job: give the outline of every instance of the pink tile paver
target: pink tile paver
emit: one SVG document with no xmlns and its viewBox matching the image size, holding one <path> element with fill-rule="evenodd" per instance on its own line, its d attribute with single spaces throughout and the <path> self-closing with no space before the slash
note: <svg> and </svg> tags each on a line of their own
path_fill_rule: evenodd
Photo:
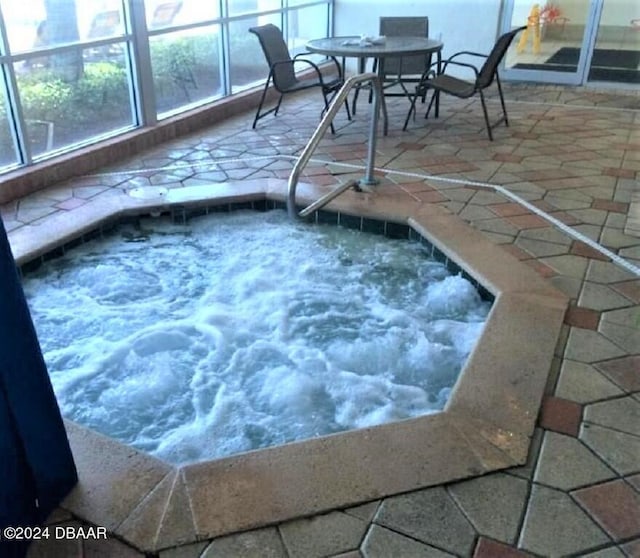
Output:
<svg viewBox="0 0 640 558">
<path fill-rule="evenodd" d="M 506 220 L 521 230 L 546 227 L 550 225 L 548 221 L 536 215 L 515 215 L 517 216 L 508 217 Z"/>
<path fill-rule="evenodd" d="M 543 401 L 539 421 L 540 427 L 550 430 L 576 437 L 578 436 L 582 415 L 582 406 L 575 402 L 552 396 L 546 396 Z"/>
<path fill-rule="evenodd" d="M 640 535 L 640 495 L 623 480 L 619 479 L 572 492 L 573 495 L 581 505 L 607 533 L 617 541 Z"/>
<path fill-rule="evenodd" d="M 579 241 L 574 241 L 571 247 L 570 254 L 589 258 L 604 261 L 609 261 L 609 258 L 597 250 L 588 245 L 583 242 Z"/>
<path fill-rule="evenodd" d="M 473 556 L 473 558 L 524 558 L 533 556 L 527 552 L 520 550 L 505 544 L 484 537 L 480 537 L 476 546 Z"/>
<path fill-rule="evenodd" d="M 521 215 L 525 215 L 530 212 L 520 204 L 511 202 L 506 203 L 492 204 L 487 207 L 496 214 L 502 217 L 507 217 Z"/>
<path fill-rule="evenodd" d="M 627 213 L 629 209 L 629 204 L 622 202 L 617 202 L 604 199 L 594 199 L 594 200 L 591 206 L 594 209 L 598 209 L 618 213 Z"/>
<path fill-rule="evenodd" d="M 640 558 L 640 538 L 622 545 L 620 547 L 626 556 L 630 558 Z"/>
<path fill-rule="evenodd" d="M 585 329 L 597 330 L 600 319 L 601 312 L 587 308 L 575 306 L 570 306 L 567 310 L 564 321 L 568 325 Z"/>
<path fill-rule="evenodd" d="M 614 381 L 618 385 L 626 391 L 631 392 L 640 390 L 640 355 L 630 355 L 599 363 L 595 366 L 602 371 Z"/>
<path fill-rule="evenodd" d="M 610 285 L 613 289 L 622 294 L 631 300 L 635 302 L 640 304 L 640 280 L 633 280 L 629 281 L 626 281 Z"/>
</svg>

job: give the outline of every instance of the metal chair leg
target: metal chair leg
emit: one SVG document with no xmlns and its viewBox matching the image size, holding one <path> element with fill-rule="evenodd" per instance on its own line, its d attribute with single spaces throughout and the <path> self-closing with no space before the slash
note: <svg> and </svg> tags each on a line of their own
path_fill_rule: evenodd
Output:
<svg viewBox="0 0 640 558">
<path fill-rule="evenodd" d="M 509 126 L 508 118 L 504 99 L 500 80 L 497 70 L 495 76 L 496 77 L 496 81 L 500 99 L 501 104 L 504 117 L 505 126 Z"/>
<path fill-rule="evenodd" d="M 434 90 L 425 114 L 425 119 L 427 119 L 436 99 L 438 95 L 438 91 Z M 436 119 L 438 116 L 438 108 L 436 105 Z"/>
<path fill-rule="evenodd" d="M 270 81 L 270 75 L 267 81 L 266 80 L 265 86 L 262 93 L 258 108 L 251 128 L 255 129 L 258 121 L 261 117 L 260 112 L 264 103 L 268 89 Z"/>
<path fill-rule="evenodd" d="M 327 94 L 324 90 L 323 93 L 323 97 L 325 105 L 325 107 L 322 112 L 321 116 L 325 114 L 328 111 L 329 107 L 329 99 L 327 98 Z M 332 120 L 330 125 L 331 133 L 336 134 L 334 125 Z"/>
<path fill-rule="evenodd" d="M 415 120 L 416 107 L 415 107 L 418 97 L 423 98 L 426 93 L 426 90 L 421 92 L 416 86 L 416 91 L 414 96 L 412 97 L 408 95 L 410 99 L 410 108 L 405 119 L 403 127 L 403 131 L 406 131 L 410 117 L 413 114 Z"/>
<path fill-rule="evenodd" d="M 406 131 L 410 117 L 411 117 L 412 113 L 415 114 L 415 104 L 418 97 L 419 96 L 417 92 L 416 93 L 416 94 L 411 100 L 410 108 L 405 119 L 405 121 L 403 127 L 403 131 Z"/>
<path fill-rule="evenodd" d="M 283 98 L 283 95 L 280 95 L 279 99 L 274 111 L 274 116 L 278 114 L 279 109 Z"/>
<path fill-rule="evenodd" d="M 492 127 L 489 121 L 488 113 L 483 92 L 481 88 L 479 92 L 485 121 L 487 129 L 488 134 L 490 141 L 493 141 Z"/>
</svg>

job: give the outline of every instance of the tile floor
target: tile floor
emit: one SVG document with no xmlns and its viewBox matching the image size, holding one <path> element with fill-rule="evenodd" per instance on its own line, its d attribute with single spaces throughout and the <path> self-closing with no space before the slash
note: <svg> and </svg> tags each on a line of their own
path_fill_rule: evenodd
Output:
<svg viewBox="0 0 640 558">
<path fill-rule="evenodd" d="M 487 141 L 478 102 L 443 99 L 439 121 L 416 119 L 405 133 L 400 130 L 408 106 L 403 98 L 389 101 L 390 133 L 378 141 L 376 162 L 383 189 L 389 184 L 418 203 L 438 204 L 465 220 L 571 298 L 526 465 L 453 484 L 432 487 L 341 510 L 160 552 L 160 558 L 215 557 L 311 557 L 370 558 L 468 556 L 479 557 L 557 556 L 640 557 L 640 201 L 640 95 L 633 92 L 516 84 L 505 87 L 511 126 L 496 129 L 494 142 Z M 135 186 L 161 185 L 170 188 L 262 177 L 288 177 L 293 162 L 285 157 L 299 152 L 317 123 L 317 98 L 310 94 L 286 100 L 277 119 L 264 119 L 256 131 L 251 129 L 251 113 L 134 156 L 94 175 L 73 180 L 1 206 L 1 215 L 10 234 L 29 224 L 37 224 L 106 197 L 118 196 Z M 366 100 L 362 98 L 356 119 L 348 124 L 342 112 L 337 118 L 338 134 L 324 138 L 303 180 L 321 185 L 332 185 L 363 172 L 349 165 L 363 165 L 368 122 Z M 133 557 L 143 555 L 114 537 L 104 541 L 33 545 L 30 557 L 104 556 Z M 79 521 L 61 508 L 49 521 L 74 525 Z"/>
</svg>

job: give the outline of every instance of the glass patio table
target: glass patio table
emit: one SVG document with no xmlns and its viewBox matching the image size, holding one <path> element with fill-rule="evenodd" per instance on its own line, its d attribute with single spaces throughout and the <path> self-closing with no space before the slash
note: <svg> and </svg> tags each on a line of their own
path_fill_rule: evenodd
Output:
<svg viewBox="0 0 640 558">
<path fill-rule="evenodd" d="M 382 84 L 384 73 L 384 64 L 385 58 L 419 55 L 437 54 L 436 65 L 437 73 L 440 73 L 441 65 L 441 54 L 443 46 L 443 42 L 425 37 L 406 37 L 390 36 L 379 42 L 375 39 L 371 41 L 361 41 L 361 37 L 357 36 L 336 37 L 315 39 L 306 43 L 306 49 L 311 53 L 343 58 L 343 69 L 345 58 L 358 58 L 358 69 L 360 73 L 364 72 L 365 61 L 368 57 L 377 59 L 377 71 Z"/>
</svg>

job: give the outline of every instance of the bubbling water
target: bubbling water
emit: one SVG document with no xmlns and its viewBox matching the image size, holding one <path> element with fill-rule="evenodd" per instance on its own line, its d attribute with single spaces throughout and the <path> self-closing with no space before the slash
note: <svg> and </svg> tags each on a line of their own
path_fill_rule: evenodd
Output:
<svg viewBox="0 0 640 558">
<path fill-rule="evenodd" d="M 414 417 L 441 410 L 465 360 L 480 333 L 490 307 L 464 277 L 450 275 L 444 266 L 427 258 L 422 245 L 330 226 L 292 223 L 282 211 L 262 213 L 240 212 L 196 219 L 183 227 L 161 219 L 143 222 L 143 231 L 124 226 L 111 236 L 81 246 L 25 278 L 24 287 L 59 404 L 64 416 L 177 465 L 205 460 L 302 439 Z"/>
</svg>

